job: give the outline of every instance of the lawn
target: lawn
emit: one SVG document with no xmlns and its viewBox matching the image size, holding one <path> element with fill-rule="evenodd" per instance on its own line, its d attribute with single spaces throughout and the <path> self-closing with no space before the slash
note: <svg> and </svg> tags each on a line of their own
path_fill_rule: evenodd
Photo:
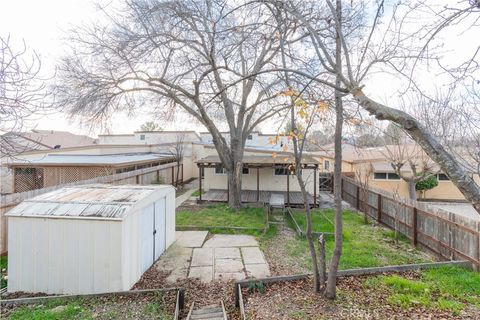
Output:
<svg viewBox="0 0 480 320">
<path fill-rule="evenodd" d="M 5 277 L 7 273 L 8 256 L 0 256 L 0 288 L 2 288 L 6 286 L 7 284 L 7 280 Z"/>
<path fill-rule="evenodd" d="M 186 210 L 180 209 L 176 214 L 176 222 L 177 226 L 195 226 L 200 228 L 203 227 L 235 227 L 257 229 L 264 229 L 264 213 L 263 208 L 247 207 L 241 209 L 240 211 L 236 212 L 224 204 L 218 204 L 216 205 L 209 205 L 196 211 Z"/>
<path fill-rule="evenodd" d="M 398 244 L 396 244 L 391 231 L 369 224 L 365 224 L 363 216 L 351 211 L 343 211 L 343 236 L 344 240 L 340 268 L 344 269 L 416 263 L 425 262 L 431 262 L 429 256 L 415 249 L 404 239 L 400 239 Z M 312 214 L 313 228 L 314 232 L 334 232 L 334 212 L 331 208 L 330 209 L 314 210 Z M 297 237 L 294 241 L 290 241 L 286 243 L 288 254 L 295 259 L 299 259 L 302 265 L 307 268 L 310 266 L 310 257 L 308 251 L 308 246 L 305 239 Z M 300 211 L 295 211 L 293 215 L 299 226 L 305 230 L 306 223 L 305 214 Z M 333 237 L 326 237 L 326 242 L 327 258 L 331 257 L 334 246 L 334 242 Z"/>
<path fill-rule="evenodd" d="M 32 305 L 19 306 L 14 309 L 2 309 L 2 317 L 14 320 L 32 319 L 45 320 L 70 319 L 134 319 L 171 319 L 173 315 L 174 311 L 175 296 L 174 291 L 162 294 L 156 293 L 144 294 L 137 296 L 118 296 L 95 298 L 81 298 L 66 301 L 60 299 Z"/>
<path fill-rule="evenodd" d="M 431 309 L 446 310 L 451 312 L 456 315 L 468 305 L 473 307 L 480 308 L 480 274 L 460 267 L 450 267 L 447 266 L 439 268 L 426 270 L 422 272 L 418 278 L 410 278 L 399 275 L 389 275 L 370 278 L 365 281 L 365 287 L 368 289 L 384 290 L 387 301 L 391 304 L 400 306 L 405 309 L 416 307 L 423 307 Z"/>
</svg>

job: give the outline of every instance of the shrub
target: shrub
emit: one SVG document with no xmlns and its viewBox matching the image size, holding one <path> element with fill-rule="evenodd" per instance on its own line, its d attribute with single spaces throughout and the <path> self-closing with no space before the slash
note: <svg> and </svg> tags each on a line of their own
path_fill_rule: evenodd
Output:
<svg viewBox="0 0 480 320">
<path fill-rule="evenodd" d="M 418 191 L 424 191 L 432 189 L 437 186 L 438 186 L 438 181 L 435 175 L 433 175 L 428 178 L 420 181 L 416 183 L 415 188 Z"/>
</svg>

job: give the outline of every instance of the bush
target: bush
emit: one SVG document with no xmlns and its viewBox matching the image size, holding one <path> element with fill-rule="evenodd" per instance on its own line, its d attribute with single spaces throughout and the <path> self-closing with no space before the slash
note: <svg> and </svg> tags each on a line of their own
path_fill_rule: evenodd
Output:
<svg viewBox="0 0 480 320">
<path fill-rule="evenodd" d="M 423 180 L 416 183 L 415 188 L 418 191 L 423 191 L 432 189 L 437 186 L 438 186 L 438 181 L 435 175 L 433 175 L 428 178 Z"/>
</svg>

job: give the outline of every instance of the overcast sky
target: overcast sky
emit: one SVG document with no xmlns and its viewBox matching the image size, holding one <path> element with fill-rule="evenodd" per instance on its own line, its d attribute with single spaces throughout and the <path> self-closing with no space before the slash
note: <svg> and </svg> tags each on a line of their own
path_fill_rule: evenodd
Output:
<svg viewBox="0 0 480 320">
<path fill-rule="evenodd" d="M 0 11 L 0 34 L 4 35 L 9 34 L 14 41 L 25 40 L 28 46 L 40 55 L 44 70 L 53 73 L 55 64 L 64 51 L 64 40 L 69 29 L 73 26 L 78 25 L 101 18 L 101 13 L 97 10 L 95 3 L 106 5 L 115 0 L 1 0 Z M 55 113 L 48 116 L 32 120 L 29 124 L 30 128 L 64 130 L 93 135 L 106 132 L 105 128 L 96 128 L 92 131 L 82 126 L 76 121 L 68 121 L 64 115 L 59 113 Z M 446 55 L 454 59 L 460 55 L 467 55 L 475 49 L 479 42 L 478 33 L 464 34 L 454 30 L 444 35 Z M 386 80 L 385 76 L 379 76 L 369 81 L 365 90 L 374 97 L 383 101 L 392 100 L 397 93 L 393 88 L 395 83 L 398 88 L 402 83 L 390 80 Z M 111 133 L 128 133 L 138 129 L 140 125 L 146 121 L 151 120 L 151 116 L 147 114 L 136 114 L 133 118 L 122 115 L 113 118 L 108 126 Z M 166 129 L 175 129 L 179 130 L 186 129 L 204 130 L 200 125 L 195 124 L 191 119 L 183 118 L 174 122 L 163 124 Z M 438 76 L 433 72 L 425 75 L 426 82 L 435 83 L 431 79 Z M 267 128 L 274 127 L 270 124 L 263 127 Z M 269 129 L 261 131 L 269 132 Z"/>
</svg>

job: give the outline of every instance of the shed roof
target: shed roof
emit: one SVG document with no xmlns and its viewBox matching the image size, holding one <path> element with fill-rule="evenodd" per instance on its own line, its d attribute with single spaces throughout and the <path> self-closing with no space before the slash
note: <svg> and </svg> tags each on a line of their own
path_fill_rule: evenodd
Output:
<svg viewBox="0 0 480 320">
<path fill-rule="evenodd" d="M 37 158 L 27 159 L 17 159 L 8 164 L 11 166 L 41 165 L 52 166 L 116 166 L 146 162 L 167 160 L 174 157 L 170 155 L 162 153 L 123 153 L 121 154 L 95 155 L 79 154 L 50 154 Z"/>
<path fill-rule="evenodd" d="M 162 189 L 174 188 L 166 185 L 133 186 L 128 185 L 92 184 L 90 185 L 65 187 L 24 201 L 8 212 L 5 216 L 28 217 L 39 217 L 43 218 L 47 217 L 60 218 L 91 218 L 113 220 L 123 220 L 128 214 L 130 209 L 140 201 L 150 196 L 154 193 Z"/>
</svg>

